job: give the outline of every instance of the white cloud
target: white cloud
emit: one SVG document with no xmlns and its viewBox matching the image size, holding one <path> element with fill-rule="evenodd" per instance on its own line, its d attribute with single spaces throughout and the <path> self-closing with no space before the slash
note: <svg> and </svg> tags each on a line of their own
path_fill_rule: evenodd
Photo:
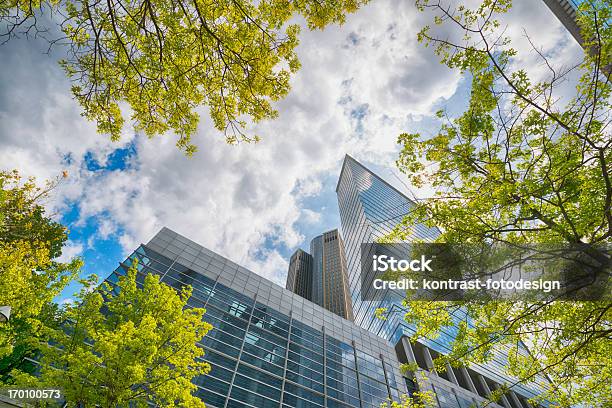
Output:
<svg viewBox="0 0 612 408">
<path fill-rule="evenodd" d="M 256 272 L 267 279 L 284 287 L 285 286 L 286 272 L 288 268 L 288 260 L 283 257 L 278 251 L 275 250 L 271 251 L 265 251 L 263 259 L 257 259 L 249 258 L 244 261 L 244 266 Z"/>
<path fill-rule="evenodd" d="M 300 179 L 296 184 L 295 191 L 294 191 L 297 197 L 302 198 L 315 196 L 320 193 L 322 187 L 322 183 L 320 179 L 316 176 L 311 176 L 304 179 Z"/>
<path fill-rule="evenodd" d="M 320 222 L 321 218 L 321 213 L 308 209 L 302 209 L 302 218 L 306 223 L 311 224 L 316 224 Z"/>
<path fill-rule="evenodd" d="M 57 208 L 67 201 L 80 203 L 82 223 L 89 217 L 100 217 L 99 238 L 116 236 L 126 252 L 147 241 L 164 225 L 282 284 L 288 263 L 277 249 L 264 248 L 265 244 L 294 248 L 306 238 L 295 226 L 299 219 L 315 224 L 321 221 L 320 214 L 301 208 L 301 199 L 319 195 L 324 177 L 338 174 L 344 153 L 391 167 L 397 155 L 396 136 L 410 123 L 431 114 L 437 103 L 454 95 L 460 80 L 459 75 L 442 66 L 430 49 L 417 45 L 416 32 L 426 22 L 410 2 L 379 0 L 368 5 L 347 19 L 346 25 L 315 32 L 304 31 L 298 51 L 303 67 L 293 79 L 290 95 L 278 104 L 279 120 L 259 124 L 255 130 L 265 139 L 257 145 L 228 146 L 204 115 L 194 142 L 200 146 L 200 151 L 190 160 L 174 147 L 175 138 L 170 135 L 149 140 L 127 134 L 122 144 L 110 143 L 106 137 L 95 134 L 95 126 L 81 117 L 79 108 L 69 95 L 69 83 L 55 62 L 57 55 L 45 56 L 34 44 L 16 41 L 0 49 L 3 65 L 0 71 L 0 162 L 4 168 L 16 167 L 41 179 L 52 177 L 68 169 L 71 176 L 58 192 Z M 88 151 L 103 164 L 110 151 L 134 140 L 138 154 L 130 168 L 121 172 L 90 172 L 84 166 L 83 157 Z M 540 4 L 532 13 L 525 10 L 511 21 L 539 25 L 551 18 Z M 556 26 L 543 40 L 543 45 L 555 44 L 560 29 Z M 321 231 L 338 226 L 321 224 Z"/>
<path fill-rule="evenodd" d="M 112 234 L 116 233 L 117 229 L 117 227 L 114 222 L 108 219 L 103 218 L 99 221 L 98 225 L 97 234 L 101 239 L 106 239 Z"/>
<path fill-rule="evenodd" d="M 64 244 L 62 249 L 62 253 L 60 257 L 56 260 L 59 262 L 68 262 L 75 257 L 82 255 L 84 247 L 82 243 L 69 240 Z"/>
</svg>

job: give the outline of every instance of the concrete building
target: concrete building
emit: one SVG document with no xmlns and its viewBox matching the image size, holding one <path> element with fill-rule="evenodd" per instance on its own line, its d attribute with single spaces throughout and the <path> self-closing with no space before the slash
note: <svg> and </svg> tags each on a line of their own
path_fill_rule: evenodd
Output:
<svg viewBox="0 0 612 408">
<path fill-rule="evenodd" d="M 576 21 L 577 11 L 580 4 L 584 0 L 544 0 L 544 2 L 570 33 L 579 44 L 583 45 L 583 40 L 580 33 L 580 29 Z"/>
</svg>

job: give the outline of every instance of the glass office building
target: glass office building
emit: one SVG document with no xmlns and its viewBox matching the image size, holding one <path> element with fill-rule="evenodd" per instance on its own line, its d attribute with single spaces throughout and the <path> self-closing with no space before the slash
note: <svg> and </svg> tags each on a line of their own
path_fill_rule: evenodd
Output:
<svg viewBox="0 0 612 408">
<path fill-rule="evenodd" d="M 390 338 L 391 333 L 381 333 L 387 327 L 382 320 L 375 318 L 376 307 L 391 307 L 402 298 L 401 293 L 390 291 L 375 291 L 370 287 L 372 293 L 361 293 L 361 244 L 377 242 L 377 239 L 389 234 L 408 212 L 412 205 L 411 201 L 403 194 L 348 155 L 344 161 L 336 190 L 338 199 L 341 224 L 347 259 L 350 294 L 355 318 L 355 323 L 385 338 Z M 426 240 L 434 240 L 439 234 L 439 230 L 416 224 L 413 228 L 413 237 Z M 363 302 L 362 298 L 375 298 L 377 302 Z"/>
<path fill-rule="evenodd" d="M 343 241 L 338 230 L 334 229 L 326 232 L 312 239 L 310 245 L 310 254 L 298 249 L 291 257 L 287 277 L 286 288 L 322 307 L 348 320 L 353 320 L 353 312 L 348 287 L 347 265 Z"/>
<path fill-rule="evenodd" d="M 431 384 L 418 384 L 423 388 L 434 388 L 440 407 L 468 407 L 472 403 L 481 401 L 502 384 L 509 384 L 513 382 L 507 375 L 504 368 L 507 362 L 507 356 L 502 349 L 496 351 L 496 355 L 490 363 L 458 369 L 448 366 L 446 372 L 436 375 L 432 360 L 440 353 L 447 353 L 455 334 L 453 328 L 449 327 L 436 340 L 425 340 L 421 343 L 411 344 L 406 338 L 414 333 L 414 328 L 404 321 L 403 293 L 399 291 L 374 291 L 371 286 L 361 287 L 361 243 L 373 243 L 390 233 L 415 204 L 404 194 L 351 157 L 346 155 L 336 189 L 340 213 L 342 232 L 346 249 L 350 294 L 354 310 L 355 323 L 385 339 L 395 346 L 400 361 L 415 363 L 422 369 L 430 372 Z M 540 394 L 547 383 L 544 378 L 539 378 L 536 384 L 518 385 L 501 400 L 502 406 L 509 408 L 522 408 L 528 406 L 527 399 Z M 410 227 L 409 234 L 414 240 L 433 241 L 440 234 L 439 229 L 417 224 Z M 387 308 L 386 320 L 375 318 L 375 310 L 381 307 Z M 373 293 L 361 293 L 370 289 Z M 366 267 L 363 273 L 370 273 Z M 363 259 L 372 259 L 369 255 Z M 457 319 L 465 318 L 458 315 Z"/>
<path fill-rule="evenodd" d="M 380 403 L 406 392 L 394 348 L 385 340 L 290 291 L 285 289 L 164 227 L 149 243 L 141 245 L 108 277 L 107 282 L 114 284 L 133 262 L 138 258 L 139 282 L 148 273 L 160 275 L 162 281 L 178 289 L 185 285 L 191 285 L 194 291 L 188 303 L 194 307 L 203 307 L 207 310 L 204 319 L 215 327 L 204 338 L 201 345 L 206 351 L 205 359 L 213 366 L 210 373 L 195 380 L 198 387 L 198 394 L 210 408 L 247 407 L 260 408 L 283 407 L 318 408 L 379 407 Z"/>
</svg>

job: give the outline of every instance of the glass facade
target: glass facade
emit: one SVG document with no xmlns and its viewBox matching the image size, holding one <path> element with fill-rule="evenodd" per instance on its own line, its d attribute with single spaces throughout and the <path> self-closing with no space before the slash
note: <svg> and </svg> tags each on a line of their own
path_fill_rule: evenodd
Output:
<svg viewBox="0 0 612 408">
<path fill-rule="evenodd" d="M 323 300 L 323 259 L 322 255 L 323 251 L 323 241 L 322 236 L 317 236 L 310 241 L 310 252 L 313 257 L 312 270 L 312 291 L 313 295 L 312 300 L 315 304 L 321 305 Z"/>
<path fill-rule="evenodd" d="M 140 247 L 106 279 L 111 285 L 138 258 L 139 282 L 148 273 L 158 274 L 162 281 L 178 289 L 189 284 L 194 290 L 188 305 L 207 309 L 204 319 L 214 325 L 201 344 L 212 367 L 210 374 L 195 379 L 198 394 L 210 408 L 236 407 L 373 408 L 390 399 L 398 400 L 401 395 L 421 388 L 434 390 L 439 407 L 465 407 L 482 402 L 493 389 L 512 381 L 504 372 L 507 356 L 503 349 L 498 350 L 492 361 L 483 365 L 449 370 L 438 375 L 433 368 L 432 358 L 446 352 L 456 333 L 449 327 L 439 338 L 412 344 L 405 338 L 415 330 L 404 321 L 403 292 L 378 291 L 372 301 L 362 301 L 361 272 L 361 243 L 373 242 L 389 233 L 414 204 L 406 196 L 347 155 L 344 162 L 337 188 L 343 236 L 335 229 L 312 240 L 310 257 L 292 258 L 291 262 L 313 270 L 310 276 L 293 269 L 293 284 L 301 287 L 302 296 L 281 287 L 164 227 L 149 243 Z M 504 408 L 527 408 L 526 399 L 540 393 L 538 384 L 516 386 L 500 401 Z M 413 362 L 431 374 L 427 384 L 417 383 L 399 373 L 399 365 L 405 362 Z M 343 307 L 354 316 L 354 323 L 342 317 L 332 306 L 325 303 L 326 292 L 339 299 L 340 290 L 348 303 Z M 409 231 L 416 240 L 435 240 L 440 231 L 418 224 Z M 326 271 L 343 270 L 344 287 L 338 289 L 337 281 Z M 386 321 L 375 318 L 375 308 L 385 307 L 389 310 Z M 313 283 L 310 293 L 304 285 L 304 278 Z M 313 301 L 304 299 L 310 294 Z M 547 384 L 540 378 L 541 387 Z"/>
<path fill-rule="evenodd" d="M 391 291 L 376 291 L 377 295 L 369 297 L 377 301 L 362 301 L 363 297 L 361 291 L 361 243 L 375 243 L 377 239 L 389 234 L 409 211 L 413 204 L 408 198 L 349 156 L 347 156 L 344 162 L 337 188 L 337 192 L 342 230 L 346 251 L 350 293 L 354 311 L 355 323 L 387 339 L 391 338 L 390 325 L 375 317 L 375 308 L 384 307 L 391 309 L 401 303 L 402 293 Z M 439 234 L 439 230 L 421 225 L 415 225 L 412 232 L 415 239 L 434 240 Z"/>
<path fill-rule="evenodd" d="M 211 364 L 212 370 L 208 375 L 196 378 L 197 392 L 209 407 L 252 407 L 257 408 L 280 407 L 354 407 L 371 408 L 404 392 L 393 348 L 372 334 L 276 285 L 167 229 L 163 229 L 150 243 L 141 246 L 108 277 L 107 282 L 114 284 L 133 262 L 138 259 L 139 283 L 146 273 L 160 275 L 162 281 L 178 289 L 185 285 L 193 286 L 193 294 L 189 301 L 189 306 L 206 308 L 205 320 L 213 325 L 213 330 L 206 335 L 201 344 L 206 353 L 204 359 Z"/>
<path fill-rule="evenodd" d="M 399 343 L 403 336 L 414 334 L 414 328 L 403 320 L 405 308 L 401 305 L 404 294 L 400 291 L 375 291 L 373 295 L 365 298 L 375 300 L 367 301 L 362 300 L 361 273 L 361 244 L 374 242 L 390 233 L 409 211 L 414 204 L 408 197 L 348 155 L 344 161 L 336 191 L 340 213 L 342 232 L 346 248 L 350 292 L 355 318 L 355 323 L 389 341 L 394 345 Z M 507 356 L 503 349 L 499 349 L 490 363 L 480 366 L 475 366 L 474 369 L 499 384 L 511 382 L 504 369 L 507 362 Z M 423 345 L 428 348 L 427 354 L 447 353 L 456 333 L 453 327 L 448 327 L 442 332 L 440 337 L 434 340 L 423 340 Z M 410 227 L 408 240 L 434 241 L 440 233 L 438 229 L 417 224 Z M 540 386 L 546 386 L 546 380 L 539 378 L 538 383 L 531 386 L 516 385 L 516 390 L 525 396 L 530 397 L 540 393 Z M 375 310 L 381 307 L 387 308 L 386 320 L 375 318 Z M 465 320 L 460 310 L 454 317 L 459 320 Z M 363 259 L 372 258 L 368 256 Z"/>
</svg>

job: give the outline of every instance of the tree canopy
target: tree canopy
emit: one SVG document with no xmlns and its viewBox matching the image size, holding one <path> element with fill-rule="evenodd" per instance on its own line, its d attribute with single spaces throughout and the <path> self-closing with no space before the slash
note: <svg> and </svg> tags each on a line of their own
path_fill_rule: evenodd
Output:
<svg viewBox="0 0 612 408">
<path fill-rule="evenodd" d="M 136 130 L 151 136 L 172 132 L 179 136 L 177 146 L 190 155 L 197 149 L 190 141 L 199 121 L 202 105 L 207 107 L 215 128 L 222 132 L 229 143 L 259 140 L 246 130 L 248 121 L 256 122 L 278 116 L 272 104 L 288 94 L 290 77 L 300 66 L 295 50 L 300 29 L 294 17 L 302 15 L 310 29 L 320 29 L 330 23 L 343 23 L 346 14 L 356 10 L 368 0 L 310 0 L 302 1 L 280 0 L 230 0 L 208 2 L 200 0 L 150 0 L 136 1 L 114 0 L 51 0 L 27 1 L 10 0 L 0 5 L 0 20 L 5 26 L 0 34 L 6 41 L 21 34 L 46 32 L 43 16 L 58 24 L 63 36 L 54 37 L 47 32 L 52 44 L 67 45 L 67 57 L 60 62 L 72 82 L 72 93 L 81 106 L 85 117 L 96 122 L 100 132 L 107 134 L 114 140 L 118 139 L 125 126 L 125 115 L 129 116 Z"/>
<path fill-rule="evenodd" d="M 137 276 L 136 265 L 126 271 L 114 287 L 109 283 L 98 284 L 95 276 L 79 281 L 84 288 L 72 303 L 56 304 L 56 298 L 67 284 L 77 280 L 83 263 L 78 257 L 65 264 L 57 260 L 67 239 L 67 229 L 51 218 L 44 208 L 44 201 L 62 179 L 55 179 L 43 188 L 37 187 L 34 179 L 22 180 L 17 171 L 0 173 L 0 306 L 11 306 L 10 321 L 0 323 L 0 384 L 6 384 L 60 389 L 68 406 L 147 406 L 148 402 L 169 406 L 204 407 L 203 402 L 191 393 L 197 388 L 192 382 L 195 376 L 207 374 L 211 366 L 202 360 L 205 351 L 197 344 L 212 327 L 201 319 L 205 310 L 185 307 L 192 291 L 190 287 L 184 287 L 180 292 L 161 282 L 156 275 Z M 46 400 L 38 403 L 52 405 L 58 401 Z"/>
<path fill-rule="evenodd" d="M 612 141 L 610 117 L 612 35 L 609 23 L 612 11 L 609 1 L 583 1 L 577 16 L 583 38 L 584 58 L 571 67 L 556 67 L 549 57 L 534 46 L 548 72 L 544 78 L 530 78 L 528 67 L 520 66 L 516 50 L 512 48 L 499 17 L 512 6 L 509 0 L 484 0 L 478 8 L 449 7 L 437 1 L 416 1 L 420 10 L 434 13 L 434 27 L 427 26 L 419 34 L 420 41 L 433 48 L 443 64 L 459 71 L 471 81 L 471 92 L 467 109 L 455 118 L 442 109 L 437 115 L 443 123 L 438 133 L 431 137 L 406 133 L 398 137 L 402 151 L 396 164 L 416 186 L 431 185 L 436 194 L 418 202 L 387 239 L 391 241 L 406 241 L 414 238 L 412 226 L 419 222 L 437 226 L 442 232 L 437 241 L 452 243 L 502 242 L 511 244 L 554 243 L 610 245 L 612 238 Z M 612 393 L 609 380 L 612 376 L 612 302 L 608 289 L 602 300 L 589 302 L 550 301 L 542 302 L 512 302 L 494 301 L 483 303 L 404 301 L 408 309 L 405 319 L 417 326 L 417 336 L 436 338 L 446 326 L 454 326 L 457 330 L 451 354 L 440 357 L 437 366 L 444 371 L 445 361 L 458 365 L 484 362 L 492 359 L 494 348 L 503 347 L 508 350 L 508 371 L 517 381 L 503 385 L 508 389 L 520 383 L 529 383 L 542 374 L 552 380 L 549 390 L 538 398 L 547 399 L 561 406 L 606 406 L 612 403 Z M 435 27 L 441 25 L 456 29 L 459 36 L 436 36 Z M 457 320 L 453 315 L 459 309 L 467 311 L 466 318 Z M 520 352 L 527 344 L 531 353 Z"/>
<path fill-rule="evenodd" d="M 57 307 L 51 302 L 70 281 L 76 277 L 81 267 L 81 262 L 78 258 L 66 263 L 56 261 L 67 238 L 66 229 L 47 215 L 41 202 L 55 186 L 59 180 L 49 184 L 44 188 L 37 187 L 32 178 L 24 182 L 16 171 L 11 172 L 0 172 L 0 306 L 11 306 L 11 319 L 7 322 L 0 324 L 0 378 L 3 382 L 10 381 L 9 373 L 14 369 L 31 370 L 31 366 L 26 359 L 35 353 L 37 340 L 41 333 L 44 323 Z"/>
<path fill-rule="evenodd" d="M 92 406 L 111 407 L 124 406 L 147 407 L 150 402 L 160 406 L 205 407 L 204 403 L 192 393 L 197 387 L 192 382 L 194 377 L 206 374 L 211 366 L 202 360 L 205 351 L 197 344 L 212 327 L 202 320 L 204 309 L 186 307 L 191 291 L 191 287 L 184 287 L 179 294 L 171 287 L 159 281 L 159 277 L 151 274 L 137 278 L 137 270 L 135 265 L 119 278 L 116 286 L 104 283 L 94 290 L 95 279 L 84 282 L 85 286 L 75 302 L 64 309 L 60 326 L 47 328 L 48 341 L 40 342 L 40 373 L 37 377 L 21 374 L 16 376 L 18 384 L 45 388 L 60 389 L 69 407 Z"/>
</svg>

